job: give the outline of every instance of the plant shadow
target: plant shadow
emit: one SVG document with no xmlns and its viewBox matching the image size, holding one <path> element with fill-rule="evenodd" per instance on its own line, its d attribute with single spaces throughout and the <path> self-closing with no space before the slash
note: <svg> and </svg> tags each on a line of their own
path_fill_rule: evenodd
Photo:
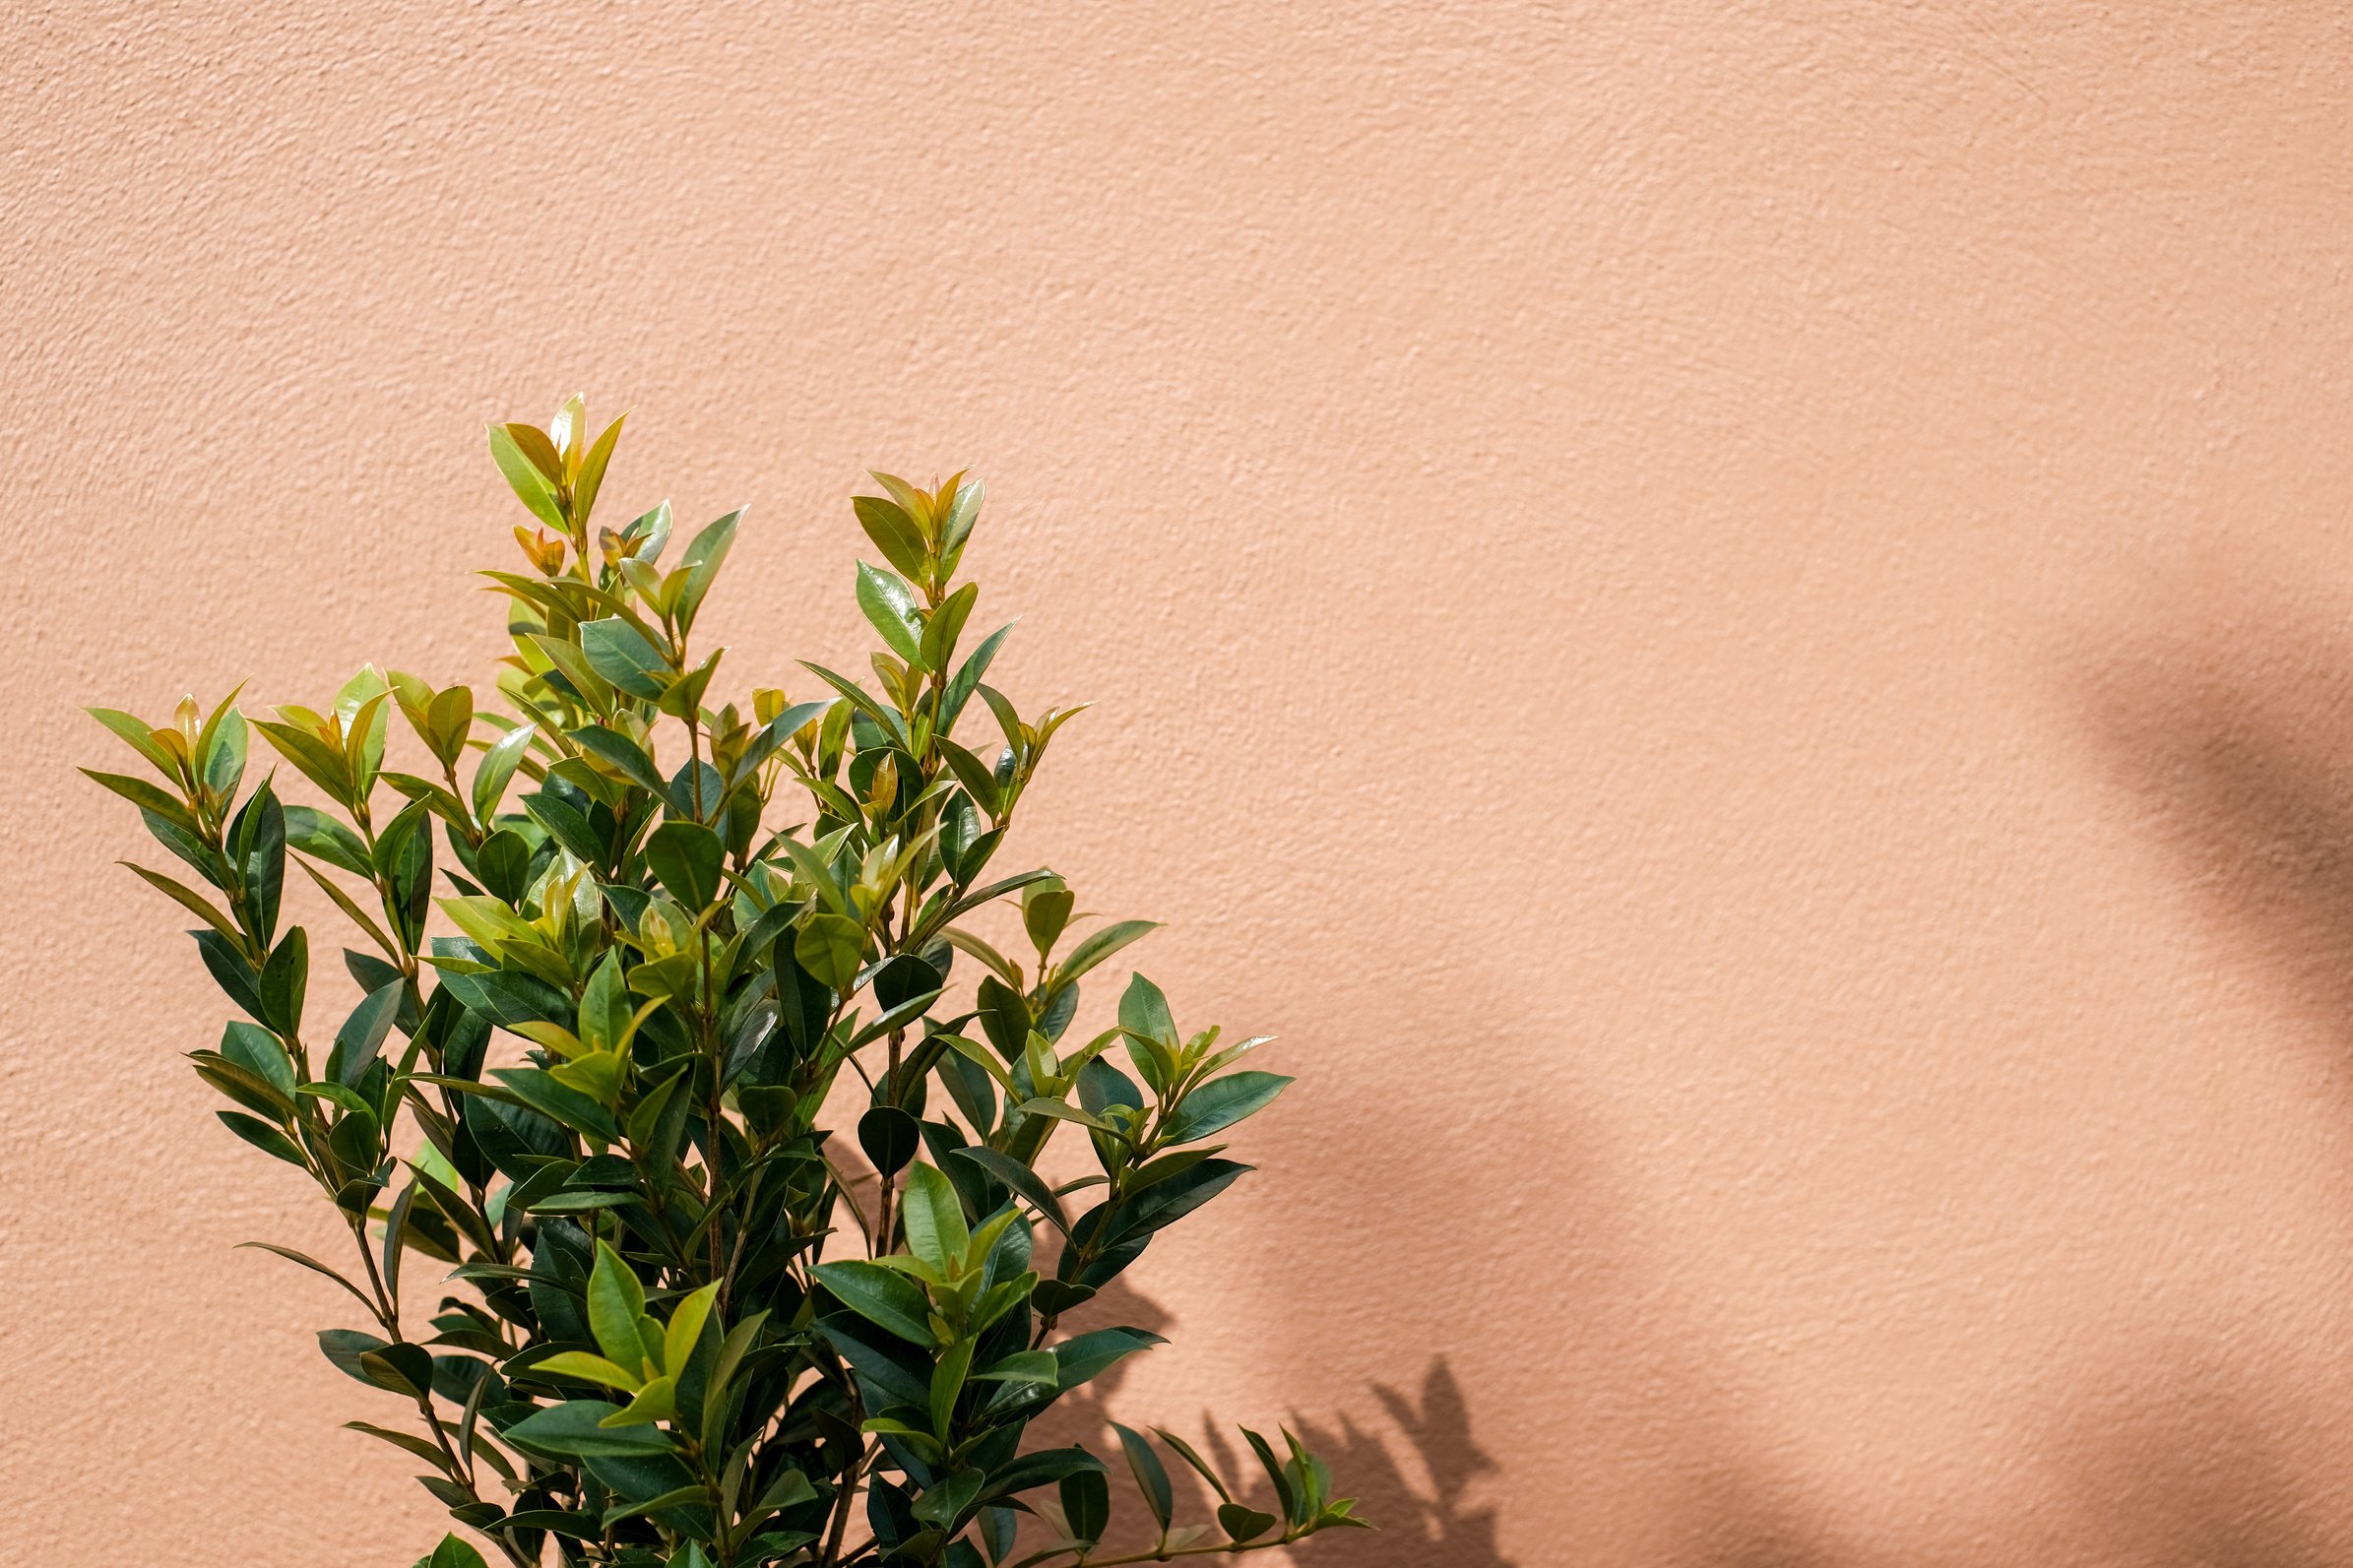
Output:
<svg viewBox="0 0 2353 1568">
<path fill-rule="evenodd" d="M 2253 945 L 2289 997 L 2353 1052 L 2353 646 L 2319 630 L 2272 623 L 2254 633 L 2237 614 L 2125 647 L 2092 674 L 2092 725 L 2112 776 L 2141 801 L 2156 838 L 2178 858 L 2228 939 Z"/>
<path fill-rule="evenodd" d="M 1415 1392 L 1376 1383 L 1371 1391 L 1387 1421 L 1375 1430 L 1347 1415 L 1294 1418 L 1289 1427 L 1332 1472 L 1336 1493 L 1357 1499 L 1356 1512 L 1375 1525 L 1372 1531 L 1333 1531 L 1301 1547 L 1307 1557 L 1359 1568 L 1521 1568 L 1497 1548 L 1497 1510 L 1471 1500 L 1476 1481 L 1495 1472 L 1495 1461 L 1474 1441 L 1469 1400 L 1443 1355 L 1432 1358 Z M 1121 1363 L 1059 1401 L 1033 1428 L 1037 1447 L 1080 1442 L 1108 1462 L 1113 1476 L 1113 1541 L 1122 1549 L 1146 1549 L 1153 1544 L 1148 1518 L 1129 1479 L 1113 1423 L 1126 1369 Z M 1271 1485 L 1254 1457 L 1206 1411 L 1196 1434 L 1184 1432 L 1243 1503 L 1269 1513 L 1278 1512 Z M 1172 1325 L 1172 1314 L 1121 1279 L 1086 1307 L 1082 1328 L 1116 1323 L 1162 1334 Z M 1212 1523 L 1219 1499 L 1201 1478 L 1162 1447 L 1176 1499 L 1176 1522 L 1210 1524 L 1209 1542 L 1225 1539 Z M 1283 1452 L 1279 1433 L 1267 1432 L 1279 1455 Z"/>
</svg>

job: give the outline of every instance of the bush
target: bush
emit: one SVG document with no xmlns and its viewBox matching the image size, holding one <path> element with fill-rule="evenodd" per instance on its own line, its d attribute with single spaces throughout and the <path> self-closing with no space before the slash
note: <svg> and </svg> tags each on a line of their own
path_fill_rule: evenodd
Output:
<svg viewBox="0 0 2353 1568">
<path fill-rule="evenodd" d="M 1158 1337 L 1129 1327 L 1059 1328 L 1173 1224 L 1246 1173 L 1218 1141 L 1290 1081 L 1238 1063 L 1262 1041 L 1180 1032 L 1160 989 L 1133 975 L 1109 1030 L 1073 1043 L 1080 982 L 1153 927 L 1125 919 L 1074 934 L 1074 893 L 1046 869 L 991 876 L 1018 805 L 1071 708 L 1025 717 L 984 679 L 1010 627 L 964 646 L 979 590 L 956 579 L 984 495 L 964 474 L 923 491 L 886 474 L 854 511 L 886 566 L 859 565 L 856 599 L 882 642 L 869 684 L 809 663 L 811 701 L 770 687 L 711 708 L 719 657 L 688 645 L 741 514 L 703 527 L 666 568 L 667 503 L 614 530 L 591 523 L 622 421 L 591 441 L 578 398 L 548 427 L 492 426 L 491 455 L 536 524 L 515 529 L 528 569 L 484 574 L 506 598 L 514 649 L 495 678 L 508 715 L 478 710 L 472 690 L 365 668 L 319 710 L 287 705 L 248 723 L 231 698 L 159 725 L 94 710 L 163 781 L 93 772 L 197 878 L 131 869 L 198 917 L 201 960 L 241 1015 L 194 1061 L 231 1132 L 318 1183 L 358 1249 L 354 1269 L 254 1242 L 342 1286 L 371 1321 L 318 1336 L 335 1366 L 413 1410 L 409 1429 L 350 1422 L 424 1463 L 426 1489 L 514 1563 L 748 1565 L 1130 1563 L 1276 1545 L 1357 1521 L 1312 1454 L 1245 1432 L 1272 1495 L 1262 1511 L 1175 1435 L 1114 1431 L 1152 1525 L 1136 1545 L 1107 1550 L 1107 1466 L 1082 1446 L 1023 1448 L 1040 1412 Z M 327 1040 L 306 1032 L 310 937 L 280 918 L 289 863 L 350 922 L 342 966 L 360 995 Z M 1215 1491 L 1217 1525 L 1176 1526 L 1164 1447 Z M 298 804 L 267 778 L 241 795 L 254 730 L 323 798 Z M 959 922 L 1016 899 L 1029 953 L 1018 962 Z M 1101 1173 L 1051 1185 L 1040 1159 L 1065 1128 L 1086 1139 Z M 386 768 L 392 714 L 414 732 L 415 773 Z M 477 1550 L 451 1535 L 429 1568 L 478 1566 Z M 993 757 L 951 737 L 993 720 Z M 837 1139 L 826 1108 L 855 1107 L 855 1138 Z"/>
</svg>

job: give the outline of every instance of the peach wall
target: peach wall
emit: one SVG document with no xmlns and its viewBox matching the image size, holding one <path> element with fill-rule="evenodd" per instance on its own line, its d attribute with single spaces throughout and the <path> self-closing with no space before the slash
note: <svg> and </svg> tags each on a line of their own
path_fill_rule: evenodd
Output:
<svg viewBox="0 0 2353 1568">
<path fill-rule="evenodd" d="M 73 705 L 162 709 L 186 687 L 305 701 L 373 658 L 453 679 L 493 654 L 500 616 L 464 574 L 509 548 L 480 420 L 546 413 L 566 391 L 638 408 L 613 490 L 696 517 L 753 507 L 715 617 L 738 679 L 853 645 L 847 495 L 862 466 L 980 467 L 993 498 L 972 564 L 1020 630 L 1006 684 L 1104 705 L 1066 732 L 1026 833 L 1095 907 L 1171 920 L 1143 960 L 1192 1017 L 1276 1033 L 1302 1086 L 1248 1135 L 1264 1173 L 1154 1250 L 1135 1306 L 1175 1336 L 1114 1392 L 1129 1418 L 1302 1419 L 1329 1438 L 1390 1531 L 1301 1555 L 1335 1567 L 2307 1564 L 2353 1561 L 2353 34 L 2340 5 L 1223 5 L 810 7 L 398 3 L 16 5 L 0 21 L 0 463 L 11 496 L 0 965 L 0 1466 L 14 1517 L 0 1559 L 56 1564 L 407 1564 L 438 1528 L 396 1457 L 335 1424 L 374 1411 L 309 1348 L 333 1292 L 234 1241 L 325 1235 L 316 1201 L 224 1135 L 177 1053 L 212 1040 L 221 1012 L 168 909 L 110 867 L 137 832 L 68 771 L 111 745 Z"/>
</svg>

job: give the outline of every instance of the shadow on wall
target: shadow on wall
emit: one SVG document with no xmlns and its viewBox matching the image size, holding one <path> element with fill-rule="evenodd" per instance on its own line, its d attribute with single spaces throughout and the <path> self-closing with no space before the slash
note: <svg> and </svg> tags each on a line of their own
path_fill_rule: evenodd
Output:
<svg viewBox="0 0 2353 1568">
<path fill-rule="evenodd" d="M 2353 1544 L 2326 1509 L 2334 1461 L 2323 1424 L 2310 1423 L 2283 1430 L 2282 1413 L 2297 1404 L 2292 1391 L 2252 1386 L 2246 1369 L 2223 1366 L 2210 1348 L 2179 1341 L 2152 1346 L 2072 1392 L 2055 1443 L 2067 1485 L 2084 1507 L 2084 1523 L 2103 1561 L 2148 1568 L 2337 1568 Z M 2148 1376 L 2153 1366 L 2165 1369 L 2156 1387 Z"/>
<path fill-rule="evenodd" d="M 1372 1390 L 1389 1421 L 1383 1431 L 1368 1431 L 1345 1416 L 1335 1421 L 1295 1420 L 1290 1424 L 1306 1446 L 1330 1465 L 1339 1493 L 1358 1498 L 1358 1513 L 1377 1523 L 1377 1531 L 1326 1534 L 1301 1549 L 1310 1557 L 1355 1568 L 1522 1568 L 1497 1550 L 1495 1510 L 1467 1501 L 1472 1480 L 1494 1470 L 1494 1461 L 1473 1442 L 1468 1402 L 1442 1356 L 1431 1361 L 1417 1396 L 1379 1385 Z M 1119 1444 L 1110 1425 L 1126 1369 L 1118 1366 L 1056 1404 L 1036 1428 L 1039 1445 L 1080 1442 L 1107 1460 L 1113 1472 L 1114 1539 L 1129 1548 L 1150 1547 L 1149 1536 L 1132 1528 L 1145 1516 L 1118 1455 Z M 1229 1439 L 1229 1426 L 1205 1412 L 1198 1435 L 1176 1427 L 1198 1447 L 1244 1503 L 1274 1513 L 1272 1491 L 1253 1456 Z M 1164 1333 L 1172 1320 L 1164 1309 L 1120 1279 L 1087 1307 L 1080 1328 L 1118 1324 Z M 1217 1500 L 1195 1474 L 1167 1454 L 1179 1523 L 1213 1522 Z M 1130 1423 L 1155 1417 L 1129 1414 Z"/>
<path fill-rule="evenodd" d="M 2092 675 L 2093 726 L 2115 778 L 2146 801 L 2155 833 L 2185 863 L 2226 931 L 2260 944 L 2264 960 L 2292 986 L 2293 998 L 2353 1048 L 2353 643 L 2265 621 L 2254 608 L 2115 654 Z"/>
<path fill-rule="evenodd" d="M 1498 1550 L 1496 1509 L 1470 1501 L 1473 1481 L 1497 1470 L 1494 1459 L 1474 1442 L 1468 1405 L 1458 1381 L 1442 1355 L 1430 1364 L 1417 1397 L 1381 1384 L 1371 1391 L 1388 1419 L 1385 1435 L 1365 1430 L 1344 1414 L 1335 1424 L 1304 1419 L 1297 1429 L 1304 1443 L 1327 1462 L 1344 1490 L 1360 1499 L 1360 1512 L 1379 1525 L 1378 1533 L 1350 1538 L 1344 1559 L 1355 1568 L 1418 1568 L 1440 1563 L 1468 1568 L 1518 1568 Z M 1391 1443 L 1407 1449 L 1428 1481 L 1411 1476 Z"/>
<path fill-rule="evenodd" d="M 2326 1059 L 2311 1063 L 2353 1097 L 2353 639 L 2282 617 L 2275 593 L 2235 598 L 2231 588 L 2209 586 L 2167 631 L 2111 649 L 2089 675 L 2091 728 L 2111 777 L 2144 803 L 2146 831 L 2181 862 L 2217 934 L 2247 950 L 2265 980 L 2330 1043 Z M 2054 1421 L 2055 1455 L 2106 1560 L 2148 1568 L 2321 1568 L 2353 1560 L 2339 1471 L 2341 1424 L 2314 1407 L 2310 1391 L 2226 1361 L 2220 1338 L 2158 1345 L 2088 1381 Z"/>
</svg>

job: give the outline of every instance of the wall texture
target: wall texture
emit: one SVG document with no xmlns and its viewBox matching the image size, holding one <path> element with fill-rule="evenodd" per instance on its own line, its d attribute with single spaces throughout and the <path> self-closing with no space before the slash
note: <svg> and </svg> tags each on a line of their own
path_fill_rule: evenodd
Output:
<svg viewBox="0 0 2353 1568">
<path fill-rule="evenodd" d="M 480 420 L 635 404 L 615 501 L 753 511 L 716 616 L 738 680 L 852 646 L 850 492 L 862 466 L 982 469 L 994 499 L 973 562 L 1019 631 L 1006 683 L 1103 705 L 1070 730 L 1026 833 L 1097 908 L 1169 919 L 1145 960 L 1189 1015 L 1275 1033 L 1301 1087 L 1247 1136 L 1264 1173 L 1153 1253 L 1131 1310 L 1176 1336 L 1114 1391 L 1130 1419 L 1291 1418 L 1324 1435 L 1389 1531 L 1301 1555 L 1335 1567 L 2323 1564 L 2353 1559 L 2353 30 L 2337 4 L 835 6 L 303 4 L 17 4 L 0 21 L 0 467 L 10 489 L 0 831 L 0 1466 L 15 1518 L 0 1559 L 56 1564 L 406 1564 L 435 1529 L 397 1457 L 336 1426 L 369 1400 L 311 1352 L 333 1292 L 235 1241 L 323 1235 L 313 1201 L 223 1134 L 177 1053 L 212 1041 L 221 1013 L 169 909 L 108 864 L 140 841 L 69 769 L 111 747 L 76 704 L 162 710 L 184 689 L 310 701 L 370 658 L 453 679 L 493 655 L 500 614 L 465 575 L 511 549 Z"/>
</svg>

